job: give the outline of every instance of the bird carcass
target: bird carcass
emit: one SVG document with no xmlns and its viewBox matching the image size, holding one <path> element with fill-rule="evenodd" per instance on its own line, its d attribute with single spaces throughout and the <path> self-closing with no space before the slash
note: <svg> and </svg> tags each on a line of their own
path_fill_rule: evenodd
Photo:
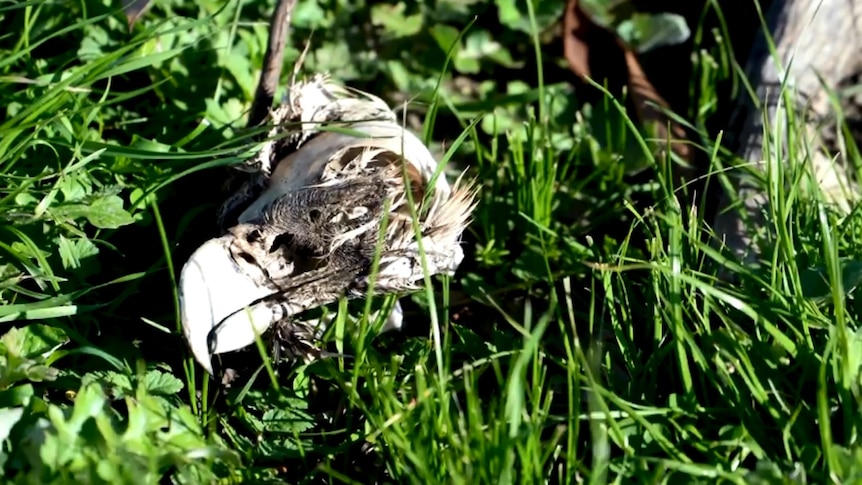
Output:
<svg viewBox="0 0 862 485">
<path fill-rule="evenodd" d="M 340 297 L 363 297 L 373 283 L 374 294 L 401 293 L 418 289 L 426 268 L 430 274 L 452 274 L 463 258 L 460 240 L 474 206 L 474 187 L 460 178 L 451 186 L 427 147 L 414 135 L 402 127 L 393 111 L 378 97 L 343 87 L 322 75 L 291 85 L 286 102 L 269 114 L 273 127 L 261 152 L 240 168 L 253 172 L 248 182 L 221 207 L 219 218 L 225 234 L 200 245 L 183 267 L 180 278 L 180 298 L 184 335 L 197 361 L 212 374 L 211 356 L 245 347 L 276 323 L 288 321 L 302 312 L 336 301 Z M 323 329 L 316 325 L 294 328 L 308 333 L 308 341 L 320 336 Z M 396 309 L 386 324 L 386 329 L 401 327 L 401 311 Z M 379 260 L 374 280 L 370 280 L 375 259 Z"/>
</svg>

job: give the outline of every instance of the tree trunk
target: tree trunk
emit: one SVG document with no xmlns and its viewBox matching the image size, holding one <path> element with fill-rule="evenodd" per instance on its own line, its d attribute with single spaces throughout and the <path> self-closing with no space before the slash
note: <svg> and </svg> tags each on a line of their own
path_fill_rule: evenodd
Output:
<svg viewBox="0 0 862 485">
<path fill-rule="evenodd" d="M 853 189 L 849 184 L 845 167 L 835 163 L 817 147 L 817 121 L 830 115 L 830 104 L 825 86 L 833 90 L 843 80 L 858 71 L 860 64 L 860 29 L 862 0 L 774 0 L 767 14 L 767 23 L 778 55 L 773 57 L 763 32 L 758 33 L 746 67 L 746 73 L 758 100 L 751 100 L 748 95 L 741 96 L 737 116 L 745 116 L 740 136 L 738 154 L 743 161 L 765 176 L 769 165 L 774 167 L 776 163 L 803 163 L 806 144 L 798 145 L 797 159 L 787 160 L 787 151 L 769 139 L 764 145 L 764 129 L 780 135 L 780 139 L 786 146 L 787 134 L 787 109 L 793 109 L 804 129 L 796 133 L 807 141 L 814 172 L 821 189 L 831 200 L 846 210 L 849 206 Z M 757 256 L 759 235 L 764 232 L 769 214 L 768 199 L 763 183 L 738 178 L 735 169 L 731 180 L 735 194 L 723 193 L 714 225 L 717 234 L 738 257 L 751 261 Z M 785 79 L 793 106 L 786 106 L 781 99 L 781 87 Z"/>
</svg>

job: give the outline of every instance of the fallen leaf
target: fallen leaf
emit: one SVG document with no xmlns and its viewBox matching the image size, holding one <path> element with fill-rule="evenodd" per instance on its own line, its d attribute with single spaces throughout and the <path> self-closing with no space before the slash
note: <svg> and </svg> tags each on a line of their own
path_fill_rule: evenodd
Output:
<svg viewBox="0 0 862 485">
<path fill-rule="evenodd" d="M 594 71 L 591 61 L 599 60 L 605 65 L 614 61 L 613 51 L 622 54 L 622 66 L 609 66 L 622 69 L 631 99 L 638 120 L 652 131 L 656 140 L 670 140 L 671 149 L 684 164 L 674 164 L 673 171 L 675 181 L 684 183 L 693 179 L 697 174 L 692 166 L 693 152 L 687 142 L 687 135 L 682 126 L 670 118 L 666 113 L 669 106 L 646 76 L 633 49 L 622 40 L 617 33 L 598 25 L 581 8 L 578 0 L 568 0 L 563 18 L 563 30 L 564 54 L 571 71 L 582 79 L 593 79 L 600 83 L 604 81 Z"/>
<path fill-rule="evenodd" d="M 582 78 L 587 78 L 591 76 L 589 64 L 590 55 L 589 40 L 590 35 L 598 28 L 584 12 L 580 9 L 578 0 L 569 0 L 563 18 L 563 27 L 564 55 L 573 73 Z"/>
<path fill-rule="evenodd" d="M 639 120 L 645 124 L 653 124 L 655 131 L 656 139 L 666 140 L 671 139 L 671 149 L 682 159 L 687 163 L 691 162 L 693 155 L 690 147 L 687 143 L 687 136 L 682 126 L 670 118 L 666 113 L 669 106 L 646 76 L 634 52 L 629 49 L 625 49 L 626 66 L 628 71 L 628 86 Z M 695 174 L 687 169 L 683 170 L 687 175 L 682 179 L 689 180 Z M 669 136 L 668 127 L 671 131 Z"/>
</svg>

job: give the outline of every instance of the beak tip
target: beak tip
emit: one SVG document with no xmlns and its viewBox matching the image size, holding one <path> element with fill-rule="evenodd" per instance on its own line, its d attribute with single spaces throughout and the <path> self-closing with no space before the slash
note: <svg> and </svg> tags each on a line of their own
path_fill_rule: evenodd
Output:
<svg viewBox="0 0 862 485">
<path fill-rule="evenodd" d="M 208 374 L 213 375 L 214 373 L 212 362 L 212 355 L 204 345 L 203 347 L 198 345 L 199 346 L 192 346 L 192 353 L 194 358 L 202 368 L 206 370 Z"/>
<path fill-rule="evenodd" d="M 214 375 L 212 360 L 213 355 L 240 349 L 254 343 L 256 334 L 261 333 L 269 327 L 273 316 L 268 307 L 252 304 L 258 299 L 269 295 L 272 291 L 245 272 L 231 257 L 228 249 L 231 242 L 231 235 L 208 241 L 196 250 L 185 264 L 180 274 L 179 295 L 183 332 L 187 343 L 195 359 L 210 375 Z M 240 312 L 244 308 L 250 308 L 257 322 L 250 326 L 246 312 Z"/>
<path fill-rule="evenodd" d="M 209 348 L 207 334 L 200 331 L 190 326 L 186 318 L 183 318 L 184 335 L 188 347 L 195 361 L 211 375 L 214 373 L 213 368 L 211 363 L 212 359 L 212 354 Z"/>
<path fill-rule="evenodd" d="M 210 287 L 212 283 L 208 278 L 207 267 L 217 263 L 220 249 L 217 244 L 212 241 L 208 241 L 191 256 L 181 271 L 179 285 L 179 299 L 183 331 L 186 343 L 194 359 L 208 374 L 213 375 L 214 371 L 211 362 L 212 354 L 209 342 L 209 335 L 215 323 L 214 318 L 213 298 Z"/>
<path fill-rule="evenodd" d="M 214 376 L 214 370 L 211 363 L 206 363 L 205 365 L 203 361 L 198 360 L 199 363 L 210 376 Z"/>
</svg>

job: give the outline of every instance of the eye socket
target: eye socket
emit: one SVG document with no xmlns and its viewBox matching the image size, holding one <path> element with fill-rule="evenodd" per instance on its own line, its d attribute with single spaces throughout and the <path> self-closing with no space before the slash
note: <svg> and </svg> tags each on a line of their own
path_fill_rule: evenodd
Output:
<svg viewBox="0 0 862 485">
<path fill-rule="evenodd" d="M 248 253 L 243 251 L 243 252 L 238 253 L 238 257 L 242 259 L 245 262 L 251 265 L 257 264 L 254 258 L 251 254 Z"/>
<path fill-rule="evenodd" d="M 308 211 L 308 216 L 311 222 L 315 222 L 313 223 L 319 222 L 322 216 L 322 212 L 320 210 L 316 209 L 312 209 Z"/>
<path fill-rule="evenodd" d="M 258 242 L 261 238 L 261 234 L 259 230 L 255 229 L 246 234 L 246 240 L 250 243 L 254 243 Z"/>
<path fill-rule="evenodd" d="M 269 250 L 269 252 L 275 252 L 279 247 L 283 246 L 291 249 L 294 245 L 294 236 L 288 233 L 284 233 L 276 237 L 273 241 L 272 245 Z"/>
</svg>

